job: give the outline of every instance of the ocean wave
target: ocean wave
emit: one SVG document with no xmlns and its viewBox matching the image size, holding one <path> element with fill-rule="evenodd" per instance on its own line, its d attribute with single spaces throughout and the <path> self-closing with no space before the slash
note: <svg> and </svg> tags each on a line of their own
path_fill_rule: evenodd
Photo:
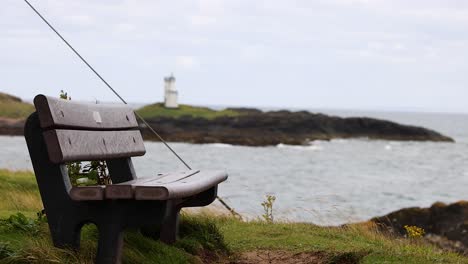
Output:
<svg viewBox="0 0 468 264">
<path fill-rule="evenodd" d="M 346 143 L 352 140 L 353 139 L 344 139 L 338 138 L 340 139 L 332 139 L 328 142 L 337 143 Z"/>
<path fill-rule="evenodd" d="M 207 144 L 204 144 L 212 147 L 224 148 L 233 147 L 234 145 L 223 143 L 211 143 Z"/>
<path fill-rule="evenodd" d="M 305 145 L 307 146 L 299 145 L 289 145 L 281 143 L 279 144 L 277 144 L 276 147 L 282 149 L 290 149 L 305 150 L 309 150 L 318 151 L 323 149 L 323 147 L 315 145 Z"/>
</svg>

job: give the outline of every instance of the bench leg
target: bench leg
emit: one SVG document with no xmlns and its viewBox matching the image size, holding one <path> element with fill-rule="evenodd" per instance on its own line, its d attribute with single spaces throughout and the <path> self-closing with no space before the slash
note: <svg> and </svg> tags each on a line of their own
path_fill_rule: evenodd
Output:
<svg viewBox="0 0 468 264">
<path fill-rule="evenodd" d="M 96 264 L 121 264 L 121 259 L 123 243 L 123 228 L 119 225 L 113 225 L 109 223 L 98 226 L 99 232 L 98 251 L 97 249 Z"/>
<path fill-rule="evenodd" d="M 71 248 L 77 251 L 80 247 L 81 227 L 82 226 L 74 224 L 70 222 L 63 221 L 62 223 L 58 224 L 51 223 L 50 219 L 49 222 L 50 230 L 54 246 L 61 248 Z"/>
<path fill-rule="evenodd" d="M 167 244 L 171 244 L 175 242 L 176 242 L 179 228 L 179 217 L 181 208 L 178 206 L 172 206 L 167 216 L 164 220 L 161 226 L 160 231 L 160 240 L 165 243 Z"/>
</svg>

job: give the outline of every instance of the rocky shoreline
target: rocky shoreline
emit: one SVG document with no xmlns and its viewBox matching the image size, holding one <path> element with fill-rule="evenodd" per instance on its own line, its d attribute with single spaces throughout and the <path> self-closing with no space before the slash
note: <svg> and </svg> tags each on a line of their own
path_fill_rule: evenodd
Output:
<svg viewBox="0 0 468 264">
<path fill-rule="evenodd" d="M 424 229 L 425 233 L 424 240 L 428 243 L 432 244 L 442 249 L 459 253 L 468 256 L 468 201 L 461 201 L 453 204 L 435 203 L 430 208 L 421 208 L 417 207 L 401 209 L 384 216 L 371 219 L 382 231 L 398 236 L 406 236 L 405 225 L 410 226 L 415 226 Z"/>
<path fill-rule="evenodd" d="M 241 115 L 232 117 L 221 117 L 210 119 L 185 116 L 177 118 L 163 117 L 148 119 L 148 123 L 168 141 L 177 142 L 204 143 L 223 143 L 235 145 L 258 146 L 276 145 L 280 143 L 294 145 L 306 145 L 315 140 L 330 140 L 335 139 L 358 138 L 407 141 L 420 141 L 453 142 L 454 140 L 435 131 L 421 127 L 404 125 L 393 122 L 365 117 L 345 118 L 320 114 L 315 114 L 304 111 L 299 112 L 281 111 L 262 112 L 255 109 L 235 109 Z M 23 135 L 24 120 L 0 118 L 0 135 Z M 139 124 L 145 140 L 159 140 L 143 124 Z"/>
<path fill-rule="evenodd" d="M 168 141 L 199 143 L 223 143 L 235 145 L 260 146 L 276 145 L 280 143 L 294 145 L 306 145 L 315 140 L 325 140 L 355 138 L 362 138 L 407 141 L 422 141 L 453 142 L 453 139 L 432 130 L 420 127 L 404 125 L 388 121 L 364 117 L 348 118 L 309 113 L 304 111 L 298 112 L 282 111 L 262 112 L 251 108 L 247 114 L 231 117 L 220 117 L 213 119 L 194 118 L 189 116 L 177 118 L 160 117 L 146 120 L 153 127 Z M 152 140 L 157 140 L 144 125 L 142 129 L 145 139 Z"/>
<path fill-rule="evenodd" d="M 15 119 L 0 117 L 0 135 L 23 135 L 25 120 L 19 119 Z"/>
</svg>

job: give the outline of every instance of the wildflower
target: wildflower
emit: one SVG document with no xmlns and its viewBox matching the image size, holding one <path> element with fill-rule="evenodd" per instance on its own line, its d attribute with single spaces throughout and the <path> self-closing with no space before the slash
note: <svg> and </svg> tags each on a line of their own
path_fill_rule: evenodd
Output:
<svg viewBox="0 0 468 264">
<path fill-rule="evenodd" d="M 424 229 L 416 226 L 412 226 L 406 225 L 404 227 L 407 233 L 407 236 L 410 238 L 418 238 L 423 237 L 425 233 Z"/>
</svg>

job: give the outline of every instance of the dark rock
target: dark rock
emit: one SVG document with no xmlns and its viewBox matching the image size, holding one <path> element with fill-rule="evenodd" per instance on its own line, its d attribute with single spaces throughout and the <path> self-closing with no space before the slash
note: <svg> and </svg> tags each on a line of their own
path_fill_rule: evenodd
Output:
<svg viewBox="0 0 468 264">
<path fill-rule="evenodd" d="M 381 229 L 397 235 L 405 236 L 406 232 L 404 228 L 405 225 L 412 226 L 416 226 L 424 229 L 427 236 L 427 240 L 444 248 L 450 248 L 462 253 L 468 253 L 468 202 L 463 201 L 448 205 L 441 203 L 435 203 L 429 208 L 421 208 L 417 207 L 401 209 L 384 216 L 371 219 L 371 221 L 375 222 Z"/>
<path fill-rule="evenodd" d="M 448 251 L 457 252 L 466 256 L 468 256 L 468 247 L 459 241 L 454 240 L 450 240 L 443 236 L 437 235 L 430 233 L 423 238 L 427 241 L 427 242 L 440 248 Z"/>
<path fill-rule="evenodd" d="M 339 138 L 360 138 L 396 140 L 433 141 L 451 142 L 454 140 L 431 130 L 413 126 L 403 125 L 388 121 L 362 117 L 350 118 L 343 118 L 311 113 L 303 111 L 299 112 L 292 112 L 284 111 L 258 112 L 232 117 L 225 116 L 212 119 L 193 118 L 187 115 L 181 118 L 174 118 L 160 117 L 147 120 L 156 129 L 169 141 L 181 141 L 197 143 L 211 143 L 215 142 L 239 145 L 260 146 L 282 144 L 302 145 L 314 140 L 329 140 Z M 146 139 L 157 140 L 147 129 L 142 129 Z"/>
<path fill-rule="evenodd" d="M 4 118 L 0 117 L 0 135 L 23 135 L 24 126 L 25 120 L 17 119 Z"/>
</svg>

